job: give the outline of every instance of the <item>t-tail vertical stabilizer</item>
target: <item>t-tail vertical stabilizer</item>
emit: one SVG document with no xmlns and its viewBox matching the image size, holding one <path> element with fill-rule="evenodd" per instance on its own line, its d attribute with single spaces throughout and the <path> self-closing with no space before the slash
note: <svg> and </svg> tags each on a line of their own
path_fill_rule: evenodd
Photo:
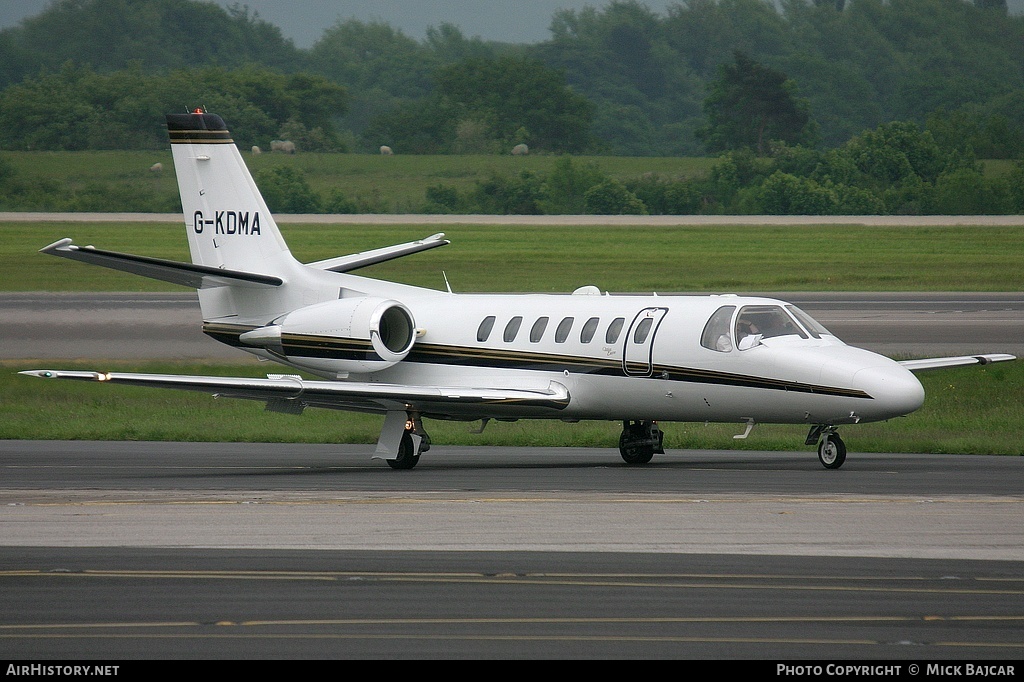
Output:
<svg viewBox="0 0 1024 682">
<path fill-rule="evenodd" d="M 217 115 L 197 112 L 186 114 L 168 114 L 166 118 L 174 163 L 193 263 L 236 270 L 284 274 L 293 267 L 295 262 L 222 119 Z"/>
<path fill-rule="evenodd" d="M 225 124 L 219 116 L 197 110 L 191 113 L 168 114 L 166 118 L 192 261 L 196 265 L 262 274 L 283 278 L 285 285 L 276 289 L 224 287 L 199 290 L 204 320 L 231 318 L 238 320 L 265 320 L 274 314 L 318 300 L 316 276 L 294 259 Z"/>
</svg>

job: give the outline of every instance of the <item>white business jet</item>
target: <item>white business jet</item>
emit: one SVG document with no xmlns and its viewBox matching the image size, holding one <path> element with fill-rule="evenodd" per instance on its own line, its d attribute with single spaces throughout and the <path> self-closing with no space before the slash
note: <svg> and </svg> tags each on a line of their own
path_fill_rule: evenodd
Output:
<svg viewBox="0 0 1024 682">
<path fill-rule="evenodd" d="M 642 465 L 664 450 L 659 422 L 732 422 L 745 426 L 741 439 L 758 423 L 803 424 L 809 427 L 806 445 L 818 444 L 818 456 L 825 468 L 838 469 L 846 459 L 846 448 L 836 429 L 843 425 L 885 420 L 911 413 L 923 404 L 924 390 L 912 371 L 1011 360 L 1014 356 L 997 354 L 897 362 L 869 351 L 847 346 L 800 309 L 782 301 L 762 297 L 605 295 L 588 285 L 568 295 L 468 295 L 398 284 L 349 274 L 359 268 L 449 244 L 440 233 L 422 240 L 307 264 L 293 258 L 221 117 L 200 111 L 166 116 L 193 263 L 183 263 L 75 245 L 67 238 L 43 248 L 42 252 L 197 288 L 205 333 L 221 342 L 319 378 L 313 380 L 294 374 L 271 374 L 262 379 L 34 369 L 23 375 L 204 391 L 219 396 L 265 401 L 268 410 L 298 414 L 309 406 L 383 414 L 383 427 L 374 455 L 396 469 L 411 469 L 430 445 L 422 418 L 474 421 L 532 419 L 623 421 L 619 450 L 626 463 Z"/>
</svg>

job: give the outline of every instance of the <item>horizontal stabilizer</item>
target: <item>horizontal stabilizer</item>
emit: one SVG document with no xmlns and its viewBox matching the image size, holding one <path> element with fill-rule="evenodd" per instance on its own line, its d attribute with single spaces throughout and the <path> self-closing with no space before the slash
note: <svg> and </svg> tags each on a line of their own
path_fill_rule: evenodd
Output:
<svg viewBox="0 0 1024 682">
<path fill-rule="evenodd" d="M 358 382 L 307 380 L 291 375 L 272 375 L 260 378 L 173 375 L 54 370 L 25 370 L 19 374 L 47 378 L 53 378 L 200 391 L 223 397 L 273 401 L 292 400 L 307 406 L 338 409 L 360 409 L 373 412 L 385 412 L 391 410 L 406 410 L 411 403 L 426 408 L 441 405 L 488 405 L 515 404 L 521 406 L 561 409 L 569 404 L 568 388 L 556 382 L 549 382 L 547 386 L 533 390 L 524 389 L 421 386 Z"/>
<path fill-rule="evenodd" d="M 444 239 L 444 233 L 438 233 L 417 241 L 372 250 L 315 262 L 307 264 L 311 267 L 342 273 L 409 255 L 449 244 L 449 240 Z"/>
<path fill-rule="evenodd" d="M 261 274 L 230 270 L 194 264 L 103 250 L 90 246 L 81 247 L 72 243 L 72 239 L 66 238 L 42 248 L 40 252 L 75 260 L 198 289 L 226 286 L 259 287 L 275 287 L 283 284 L 282 278 Z"/>
<path fill-rule="evenodd" d="M 899 364 L 911 371 L 945 368 L 980 364 L 983 365 L 998 362 L 1011 361 L 1016 359 L 1014 355 L 1004 354 L 982 354 L 982 355 L 948 357 L 900 361 Z"/>
</svg>

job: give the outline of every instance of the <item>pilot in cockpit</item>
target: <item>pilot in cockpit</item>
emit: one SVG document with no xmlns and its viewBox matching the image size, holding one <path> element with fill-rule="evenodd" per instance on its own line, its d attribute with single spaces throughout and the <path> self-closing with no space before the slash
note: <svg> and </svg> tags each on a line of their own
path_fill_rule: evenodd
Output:
<svg viewBox="0 0 1024 682">
<path fill-rule="evenodd" d="M 762 333 L 757 325 L 750 321 L 742 318 L 737 321 L 736 328 L 737 347 L 742 350 L 749 348 L 756 344 L 758 335 Z"/>
</svg>

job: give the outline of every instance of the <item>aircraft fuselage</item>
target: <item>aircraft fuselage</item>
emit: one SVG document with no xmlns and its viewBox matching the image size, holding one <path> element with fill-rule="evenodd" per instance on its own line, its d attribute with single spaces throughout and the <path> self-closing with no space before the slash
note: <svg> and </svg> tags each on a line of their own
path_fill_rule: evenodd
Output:
<svg viewBox="0 0 1024 682">
<path fill-rule="evenodd" d="M 566 388 L 571 400 L 559 409 L 503 402 L 486 407 L 446 405 L 437 413 L 469 419 L 535 417 L 567 419 L 627 419 L 637 416 L 664 421 L 761 422 L 833 425 L 883 420 L 910 413 L 922 405 L 924 392 L 916 376 L 889 358 L 846 344 L 796 315 L 787 303 L 769 298 L 730 296 L 661 296 L 453 294 L 426 290 L 405 291 L 400 303 L 416 326 L 415 338 L 407 352 L 385 359 L 373 348 L 368 331 L 344 323 L 353 316 L 351 303 L 344 298 L 309 307 L 304 314 L 285 316 L 274 330 L 276 344 L 251 347 L 230 332 L 214 338 L 321 376 L 379 383 L 532 389 L 556 382 Z M 757 313 L 763 321 L 773 315 L 789 327 L 745 345 L 738 327 L 747 313 Z M 709 340 L 708 329 L 718 310 L 727 336 L 720 347 Z M 208 322 L 208 331 L 224 328 Z"/>
</svg>

